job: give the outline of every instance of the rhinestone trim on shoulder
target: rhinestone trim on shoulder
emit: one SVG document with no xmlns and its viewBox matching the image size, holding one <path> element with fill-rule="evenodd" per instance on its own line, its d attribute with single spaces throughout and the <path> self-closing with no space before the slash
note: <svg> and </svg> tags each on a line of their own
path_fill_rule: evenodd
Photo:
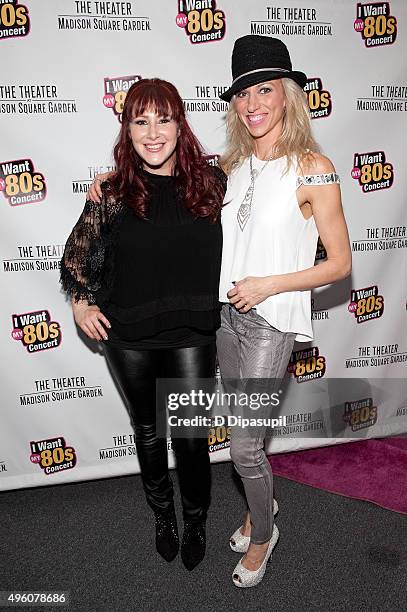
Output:
<svg viewBox="0 0 407 612">
<path fill-rule="evenodd" d="M 308 175 L 302 176 L 298 176 L 297 179 L 296 186 L 297 188 L 302 185 L 323 185 L 336 183 L 340 184 L 340 178 L 338 174 L 334 173 L 328 173 L 324 174 Z"/>
</svg>

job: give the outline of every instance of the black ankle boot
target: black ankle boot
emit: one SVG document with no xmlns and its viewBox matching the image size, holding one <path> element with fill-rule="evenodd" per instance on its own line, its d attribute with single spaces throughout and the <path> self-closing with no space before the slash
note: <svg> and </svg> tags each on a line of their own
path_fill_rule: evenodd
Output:
<svg viewBox="0 0 407 612">
<path fill-rule="evenodd" d="M 181 547 L 181 556 L 184 566 L 190 571 L 194 569 L 203 559 L 205 555 L 206 545 L 206 540 L 205 523 L 201 522 L 197 523 L 185 522 L 184 530 Z"/>
<path fill-rule="evenodd" d="M 170 562 L 177 556 L 179 548 L 179 540 L 176 516 L 174 510 L 164 513 L 155 513 L 156 537 L 156 550 L 166 561 Z"/>
</svg>

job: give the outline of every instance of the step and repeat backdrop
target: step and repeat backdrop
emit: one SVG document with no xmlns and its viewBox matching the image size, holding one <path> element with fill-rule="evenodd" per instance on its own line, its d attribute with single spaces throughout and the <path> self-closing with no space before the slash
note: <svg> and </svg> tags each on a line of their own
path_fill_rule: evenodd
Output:
<svg viewBox="0 0 407 612">
<path fill-rule="evenodd" d="M 289 367 L 290 383 L 279 416 L 283 417 L 268 448 L 272 453 L 342 442 L 360 437 L 375 437 L 407 433 L 406 362 L 407 183 L 405 137 L 407 126 L 407 4 L 402 0 L 357 3 L 349 0 L 249 0 L 133 0 L 124 2 L 91 0 L 0 0 L 0 122 L 1 306 L 2 386 L 0 448 L 0 489 L 37 486 L 139 472 L 139 468 L 129 416 L 108 372 L 101 347 L 83 337 L 74 324 L 70 306 L 59 287 L 59 263 L 66 240 L 83 207 L 87 189 L 95 174 L 112 169 L 112 149 L 119 129 L 123 102 L 130 85 L 141 78 L 158 76 L 173 82 L 180 91 L 192 126 L 213 163 L 224 150 L 226 104 L 218 98 L 231 82 L 230 59 L 235 38 L 249 33 L 280 37 L 289 47 L 294 67 L 309 75 L 306 90 L 315 133 L 325 153 L 332 159 L 341 177 L 344 208 L 349 227 L 353 257 L 353 275 L 344 282 L 313 292 L 312 310 L 315 342 L 295 346 Z M 228 459 L 229 431 L 220 424 L 209 431 L 208 445 L 213 461 Z M 322 244 L 317 245 L 316 262 L 327 257 Z M 171 466 L 173 462 L 170 439 L 168 443 Z"/>
</svg>

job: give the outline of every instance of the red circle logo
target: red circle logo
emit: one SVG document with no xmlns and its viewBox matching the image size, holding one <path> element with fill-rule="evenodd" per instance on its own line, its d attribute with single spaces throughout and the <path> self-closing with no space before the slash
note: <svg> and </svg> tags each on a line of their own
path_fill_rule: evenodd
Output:
<svg viewBox="0 0 407 612">
<path fill-rule="evenodd" d="M 21 340 L 23 337 L 23 333 L 22 329 L 16 328 L 14 328 L 11 333 L 13 339 L 16 340 Z"/>
<path fill-rule="evenodd" d="M 359 18 L 354 21 L 354 28 L 356 32 L 360 32 L 362 31 L 364 26 L 364 22 L 363 20 Z"/>
<path fill-rule="evenodd" d="M 103 97 L 103 102 L 104 106 L 108 108 L 112 108 L 114 106 L 115 102 L 114 96 L 112 94 L 108 94 Z"/>
<path fill-rule="evenodd" d="M 187 15 L 183 13 L 179 13 L 176 17 L 176 22 L 177 26 L 181 28 L 185 28 L 188 22 Z"/>
</svg>

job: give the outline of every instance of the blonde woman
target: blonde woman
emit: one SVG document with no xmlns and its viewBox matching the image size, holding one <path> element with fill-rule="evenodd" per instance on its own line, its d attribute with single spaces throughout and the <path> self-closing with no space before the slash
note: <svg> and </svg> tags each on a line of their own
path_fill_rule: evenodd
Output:
<svg viewBox="0 0 407 612">
<path fill-rule="evenodd" d="M 217 348 L 221 374 L 224 379 L 249 379 L 255 389 L 254 379 L 268 380 L 270 393 L 277 390 L 287 368 L 294 341 L 307 342 L 313 339 L 310 302 L 310 289 L 338 281 L 351 273 L 351 256 L 347 229 L 342 209 L 338 175 L 331 161 L 321 154 L 311 132 L 308 108 L 303 88 L 306 81 L 305 73 L 293 71 L 288 50 L 283 42 L 275 38 L 251 35 L 236 40 L 232 57 L 233 84 L 221 97 L 230 103 L 227 121 L 229 145 L 222 161 L 222 167 L 228 175 L 228 187 L 222 212 L 223 248 L 220 285 L 221 327 L 217 334 Z M 265 425 L 233 433 L 231 444 L 231 457 L 244 486 L 248 509 L 243 525 L 231 536 L 231 549 L 244 554 L 233 572 L 233 582 L 238 587 L 252 587 L 261 581 L 279 535 L 273 516 L 273 481 L 271 468 L 264 451 Z M 314 265 L 318 234 L 326 248 L 327 261 Z"/>
</svg>

